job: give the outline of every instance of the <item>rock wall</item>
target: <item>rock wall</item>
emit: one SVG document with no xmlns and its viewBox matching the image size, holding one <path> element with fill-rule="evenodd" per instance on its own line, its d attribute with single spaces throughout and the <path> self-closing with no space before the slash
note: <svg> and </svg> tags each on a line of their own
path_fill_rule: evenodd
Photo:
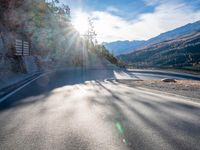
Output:
<svg viewBox="0 0 200 150">
<path fill-rule="evenodd" d="M 33 56 L 23 56 L 23 60 L 25 68 L 27 73 L 34 73 L 39 71 L 39 68 L 37 64 L 37 57 Z"/>
<path fill-rule="evenodd" d="M 37 65 L 37 60 L 35 56 L 15 56 L 15 39 L 19 36 L 17 33 L 10 31 L 0 23 L 0 76 L 6 76 L 9 74 L 14 73 L 12 74 L 19 73 L 33 73 L 38 71 L 39 69 Z"/>
</svg>

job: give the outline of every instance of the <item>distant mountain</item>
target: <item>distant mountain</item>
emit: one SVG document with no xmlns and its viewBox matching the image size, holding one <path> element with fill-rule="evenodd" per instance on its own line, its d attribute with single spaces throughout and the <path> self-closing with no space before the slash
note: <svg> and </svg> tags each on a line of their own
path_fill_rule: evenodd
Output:
<svg viewBox="0 0 200 150">
<path fill-rule="evenodd" d="M 200 21 L 198 21 L 194 23 L 190 23 L 186 25 L 170 31 L 160 34 L 160 35 L 150 39 L 147 42 L 146 40 L 146 45 L 147 45 L 160 42 L 167 40 L 173 39 L 178 37 L 183 36 L 187 34 L 194 33 L 200 31 Z"/>
<path fill-rule="evenodd" d="M 116 55 L 126 54 L 142 48 L 149 46 L 149 45 L 161 42 L 168 40 L 171 40 L 176 38 L 179 37 L 183 36 L 187 34 L 194 33 L 200 31 L 200 21 L 196 21 L 198 22 L 188 24 L 184 26 L 178 28 L 161 34 L 157 36 L 146 41 L 119 41 L 108 43 L 104 43 L 105 47 L 111 52 L 112 52 Z"/>
<path fill-rule="evenodd" d="M 126 62 L 126 63 L 134 65 L 136 67 L 140 67 L 138 68 L 145 67 L 171 67 L 186 68 L 200 71 L 200 31 L 196 31 L 189 34 L 187 34 L 177 37 L 173 39 L 167 40 L 153 44 L 150 45 L 133 52 L 129 54 L 123 55 L 118 56 L 118 57 Z"/>
<path fill-rule="evenodd" d="M 130 41 L 126 40 L 128 41 L 117 41 L 109 43 L 103 43 L 104 46 L 112 53 L 117 56 L 117 55 L 130 53 L 131 52 L 135 49 L 139 48 L 143 46 L 144 46 L 145 41 Z"/>
</svg>

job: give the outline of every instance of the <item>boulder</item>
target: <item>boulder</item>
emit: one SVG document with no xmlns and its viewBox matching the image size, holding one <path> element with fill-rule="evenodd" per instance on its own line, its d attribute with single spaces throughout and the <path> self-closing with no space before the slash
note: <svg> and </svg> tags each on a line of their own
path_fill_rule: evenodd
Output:
<svg viewBox="0 0 200 150">
<path fill-rule="evenodd" d="M 169 78 L 165 78 L 160 81 L 165 82 L 171 82 L 175 83 L 177 81 L 175 79 Z"/>
</svg>

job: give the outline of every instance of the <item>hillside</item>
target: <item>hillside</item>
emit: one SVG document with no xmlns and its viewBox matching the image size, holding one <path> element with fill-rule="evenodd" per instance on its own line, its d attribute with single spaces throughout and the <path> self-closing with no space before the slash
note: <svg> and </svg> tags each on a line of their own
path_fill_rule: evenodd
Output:
<svg viewBox="0 0 200 150">
<path fill-rule="evenodd" d="M 161 34 L 157 36 L 146 41 L 119 41 L 108 43 L 104 43 L 105 47 L 111 52 L 112 52 L 116 55 L 118 55 L 130 53 L 141 48 L 146 47 L 144 46 L 149 46 L 152 44 L 158 43 L 163 41 L 170 40 L 189 34 L 194 33 L 200 31 L 200 21 L 197 21 L 197 22 L 186 24 L 188 25 L 183 26 L 167 32 Z"/>
<path fill-rule="evenodd" d="M 146 45 L 147 45 L 160 42 L 163 41 L 172 39 L 182 36 L 193 33 L 200 31 L 200 21 L 196 21 L 198 22 L 190 23 L 188 24 L 183 26 L 167 32 L 160 34 L 160 35 L 150 39 L 147 42 L 146 40 Z"/>
<path fill-rule="evenodd" d="M 127 63 L 131 64 L 137 67 L 178 67 L 199 68 L 200 64 L 200 32 L 194 32 L 196 33 L 187 34 L 183 36 L 177 38 L 164 41 L 154 44 L 150 45 L 126 55 L 120 55 L 119 58 L 123 60 Z"/>
<path fill-rule="evenodd" d="M 94 50 L 96 48 L 93 41 L 86 38 L 82 38 L 74 27 L 71 21 L 71 10 L 68 5 L 64 5 L 60 6 L 57 1 L 46 2 L 45 0 L 35 1 L 28 0 L 24 1 L 18 0 L 0 0 L 1 5 L 0 6 L 0 72 L 6 77 L 5 72 L 18 72 L 23 73 L 38 72 L 36 71 L 64 67 L 79 67 L 85 65 L 85 60 L 88 59 L 93 59 L 93 54 L 91 54 Z M 28 43 L 26 46 L 28 54 L 21 53 L 24 49 L 20 46 L 24 44 L 15 44 L 18 40 Z M 109 53 L 105 53 L 104 58 L 111 58 Z M 94 63 L 94 61 L 88 61 L 88 63 Z M 20 48 L 20 54 L 17 52 Z M 101 49 L 101 45 L 97 48 Z M 86 53 L 88 53 L 88 55 L 86 59 Z"/>
</svg>

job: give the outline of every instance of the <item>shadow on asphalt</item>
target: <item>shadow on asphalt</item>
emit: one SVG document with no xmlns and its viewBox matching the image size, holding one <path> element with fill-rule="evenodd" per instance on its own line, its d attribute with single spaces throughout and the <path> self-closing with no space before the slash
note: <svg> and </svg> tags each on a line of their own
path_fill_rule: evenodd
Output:
<svg viewBox="0 0 200 150">
<path fill-rule="evenodd" d="M 142 131 L 136 131 L 136 125 L 141 127 L 151 129 L 153 133 L 161 137 L 165 141 L 176 149 L 186 150 L 191 149 L 197 150 L 200 145 L 195 148 L 194 143 L 198 143 L 198 138 L 200 135 L 200 125 L 198 119 L 200 119 L 200 111 L 199 107 L 194 106 L 180 102 L 170 101 L 167 100 L 162 102 L 163 97 L 159 95 L 154 95 L 148 94 L 136 96 L 138 98 L 134 98 L 133 102 L 121 98 L 122 92 L 113 92 L 113 90 L 106 87 L 103 82 L 96 81 L 96 88 L 99 88 L 98 93 L 102 91 L 102 88 L 107 91 L 112 95 L 107 97 L 107 103 L 103 103 L 98 100 L 94 99 L 90 101 L 102 107 L 106 107 L 109 105 L 110 107 L 115 113 L 107 117 L 107 121 L 120 122 L 124 128 L 125 131 L 122 136 L 126 139 L 127 145 L 130 149 L 140 150 L 143 149 L 155 149 L 155 145 L 149 144 L 151 145 L 147 145 L 145 138 L 146 135 L 141 135 Z M 182 115 L 197 120 L 197 122 L 193 122 L 183 117 L 179 117 Z M 150 98 L 161 100 L 161 101 L 147 100 Z M 189 136 L 185 139 L 183 138 L 179 138 L 179 136 L 185 136 L 185 135 Z M 133 93 L 130 93 L 130 98 L 132 97 Z M 149 114 L 143 112 L 145 111 L 149 112 Z M 133 87 L 137 89 L 137 87 L 131 86 Z M 111 100 L 114 98 L 116 100 Z"/>
<path fill-rule="evenodd" d="M 1 111 L 11 108 L 17 107 L 21 107 L 45 100 L 46 97 L 50 96 L 53 89 L 67 85 L 72 85 L 82 83 L 81 86 L 86 86 L 88 84 L 84 82 L 94 80 L 90 84 L 92 87 L 85 92 L 95 93 L 95 97 L 91 97 L 85 100 L 89 103 L 89 110 L 94 106 L 101 110 L 105 110 L 105 112 L 110 112 L 103 117 L 104 121 L 113 124 L 113 126 L 118 125 L 118 131 L 124 142 L 130 149 L 138 150 L 145 149 L 151 150 L 152 149 L 164 149 L 168 147 L 165 145 L 170 145 L 172 149 L 177 149 L 186 150 L 190 149 L 197 150 L 200 146 L 198 142 L 200 134 L 200 126 L 199 121 L 200 111 L 198 107 L 191 105 L 168 100 L 168 99 L 161 95 L 157 95 L 149 93 L 137 92 L 132 91 L 130 86 L 126 86 L 130 89 L 124 89 L 118 85 L 123 85 L 119 82 L 109 81 L 100 81 L 105 79 L 98 71 L 97 76 L 94 77 L 94 72 L 88 72 L 87 76 L 83 76 L 78 72 L 74 72 L 72 75 L 60 73 L 48 75 L 42 79 L 38 80 L 21 91 L 17 95 L 13 95 L 9 100 L 4 102 L 1 106 Z M 73 114 L 78 111 L 76 109 L 72 109 L 64 118 L 74 118 Z M 73 91 L 67 90 L 66 94 L 64 95 L 65 99 L 74 94 Z M 84 139 L 84 137 L 77 138 L 78 136 L 73 140 L 78 143 Z M 112 71 L 104 76 L 107 77 L 113 78 L 113 74 Z M 47 113 L 45 109 L 40 111 L 40 115 Z M 86 141 L 85 147 L 87 150 L 89 145 Z M 56 83 L 51 79 L 57 78 Z M 76 105 L 78 101 L 77 101 L 72 104 Z M 134 89 L 138 89 L 133 84 Z M 24 100 L 28 97 L 28 101 Z M 70 80 L 73 78 L 77 80 Z M 62 105 L 62 101 L 61 103 L 58 105 Z M 68 146 L 70 143 L 66 143 Z M 91 78 L 89 77 L 91 73 Z M 106 92 L 110 94 L 105 94 Z"/>
<path fill-rule="evenodd" d="M 93 69 L 89 70 L 81 69 L 76 69 L 78 70 L 62 71 L 48 74 L 38 79 L 21 90 L 4 101 L 5 102 L 0 103 L 0 111 L 13 107 L 14 107 L 20 103 L 20 102 L 21 101 L 27 98 L 31 98 L 30 99 L 24 103 L 20 104 L 29 104 L 34 103 L 38 100 L 42 100 L 49 96 L 50 92 L 55 89 L 60 87 L 67 86 L 84 83 L 85 81 L 98 80 L 102 81 L 105 79 L 111 78 L 115 78 L 113 70 L 97 70 Z M 35 97 L 36 96 L 41 96 L 37 100 L 31 97 Z"/>
</svg>

